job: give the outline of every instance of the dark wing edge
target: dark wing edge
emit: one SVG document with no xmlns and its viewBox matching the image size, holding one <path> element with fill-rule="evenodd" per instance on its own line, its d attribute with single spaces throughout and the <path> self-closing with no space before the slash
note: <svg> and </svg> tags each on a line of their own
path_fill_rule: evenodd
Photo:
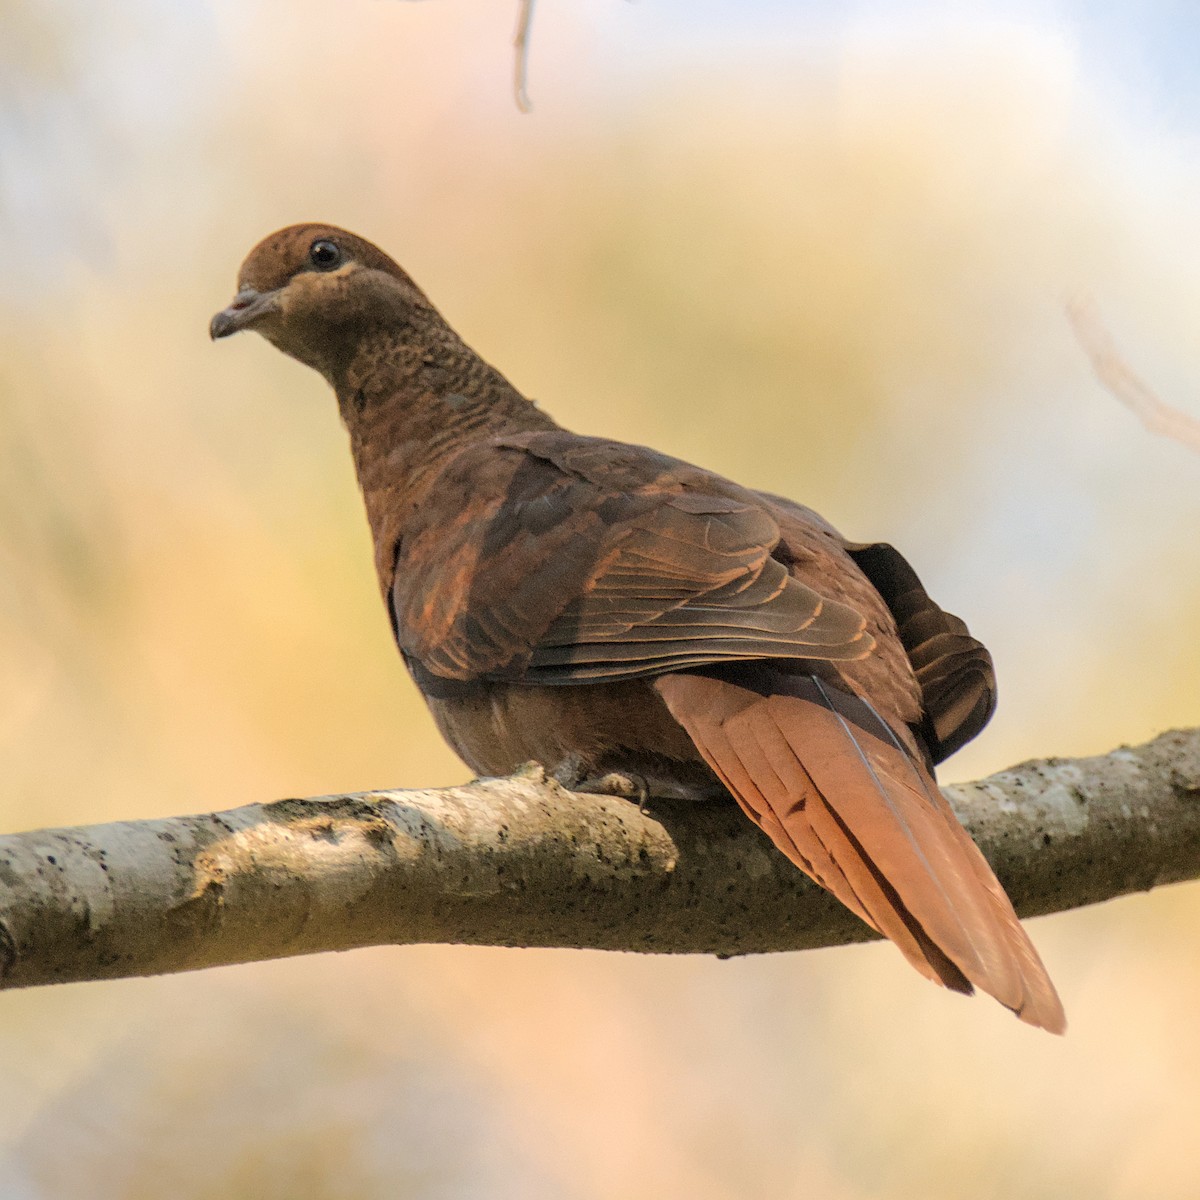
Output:
<svg viewBox="0 0 1200 1200">
<path fill-rule="evenodd" d="M 925 719 L 922 731 L 934 764 L 942 762 L 982 731 L 996 707 L 996 681 L 992 657 L 984 645 L 971 635 L 964 621 L 941 608 L 929 596 L 913 568 L 901 554 L 887 543 L 845 543 L 845 548 L 882 597 L 896 619 L 898 631 L 922 691 Z"/>
</svg>

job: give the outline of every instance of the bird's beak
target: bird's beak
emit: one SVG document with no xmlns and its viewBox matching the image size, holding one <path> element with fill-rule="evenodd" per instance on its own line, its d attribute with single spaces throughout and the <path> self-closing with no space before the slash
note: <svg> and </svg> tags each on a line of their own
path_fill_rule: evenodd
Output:
<svg viewBox="0 0 1200 1200">
<path fill-rule="evenodd" d="M 277 291 L 261 293 L 250 287 L 240 290 L 230 305 L 216 314 L 210 322 L 210 337 L 215 340 L 251 327 L 263 317 L 278 310 L 279 304 Z"/>
</svg>

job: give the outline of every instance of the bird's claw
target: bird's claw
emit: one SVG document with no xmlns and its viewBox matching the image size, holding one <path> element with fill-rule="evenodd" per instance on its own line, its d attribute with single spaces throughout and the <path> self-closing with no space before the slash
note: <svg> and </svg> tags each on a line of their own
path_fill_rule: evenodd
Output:
<svg viewBox="0 0 1200 1200">
<path fill-rule="evenodd" d="M 609 772 L 603 775 L 589 776 L 570 785 L 572 790 L 589 793 L 616 796 L 637 801 L 639 810 L 643 815 L 647 814 L 650 791 L 646 780 L 638 774 L 621 772 Z"/>
</svg>

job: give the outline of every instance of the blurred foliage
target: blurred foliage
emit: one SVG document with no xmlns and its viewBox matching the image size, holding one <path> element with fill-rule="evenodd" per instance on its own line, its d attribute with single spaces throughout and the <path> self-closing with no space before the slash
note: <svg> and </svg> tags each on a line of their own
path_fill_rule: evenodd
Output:
<svg viewBox="0 0 1200 1200">
<path fill-rule="evenodd" d="M 569 426 L 652 444 L 816 506 L 854 537 L 893 539 L 998 654 L 1003 706 L 992 730 L 951 764 L 961 778 L 1035 754 L 1091 752 L 1199 720 L 1200 463 L 1149 435 L 1094 384 L 1061 312 L 1067 294 L 1094 294 L 1137 369 L 1177 401 L 1200 379 L 1195 213 L 1200 192 L 1190 138 L 1123 115 L 1087 74 L 1063 28 L 976 18 L 898 38 L 863 21 L 762 53 L 646 62 L 636 78 L 602 32 L 617 17 L 595 5 L 542 6 L 535 40 L 536 114 L 519 118 L 507 93 L 512 11 L 481 0 L 332 9 L 322 0 L 80 6 L 14 0 L 0 8 L 0 209 L 16 242 L 0 291 L 6 341 L 0 374 L 0 808 L 5 828 L 155 815 L 353 788 L 453 783 L 466 775 L 437 737 L 391 646 L 343 437 L 323 382 L 250 337 L 211 348 L 204 324 L 227 300 L 241 255 L 266 231 L 297 219 L 331 219 L 372 237 L 403 261 L 468 340 Z M 0 1192 L 18 1197 L 772 1197 L 1192 1197 L 1197 1171 L 1179 1153 L 1200 1114 L 1193 887 L 1034 924 L 1074 1023 L 1065 1043 L 1039 1037 L 993 1007 L 936 993 L 881 945 L 736 963 L 436 948 L 383 951 L 0 998 Z M 647 34 L 639 8 L 618 7 L 630 39 Z"/>
</svg>

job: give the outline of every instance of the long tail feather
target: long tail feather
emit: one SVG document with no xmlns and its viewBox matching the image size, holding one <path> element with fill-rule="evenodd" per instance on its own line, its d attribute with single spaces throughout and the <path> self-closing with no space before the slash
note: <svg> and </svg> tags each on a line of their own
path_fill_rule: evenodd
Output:
<svg viewBox="0 0 1200 1200">
<path fill-rule="evenodd" d="M 958 821 L 919 757 L 866 703 L 816 678 L 770 672 L 761 688 L 706 675 L 671 674 L 656 680 L 657 689 L 704 757 L 746 811 L 788 857 L 869 924 L 893 941 L 923 975 L 954 990 L 970 992 L 974 983 L 1029 1023 L 1060 1033 L 1065 1027 L 1064 1011 L 1042 963 L 988 864 Z"/>
</svg>

